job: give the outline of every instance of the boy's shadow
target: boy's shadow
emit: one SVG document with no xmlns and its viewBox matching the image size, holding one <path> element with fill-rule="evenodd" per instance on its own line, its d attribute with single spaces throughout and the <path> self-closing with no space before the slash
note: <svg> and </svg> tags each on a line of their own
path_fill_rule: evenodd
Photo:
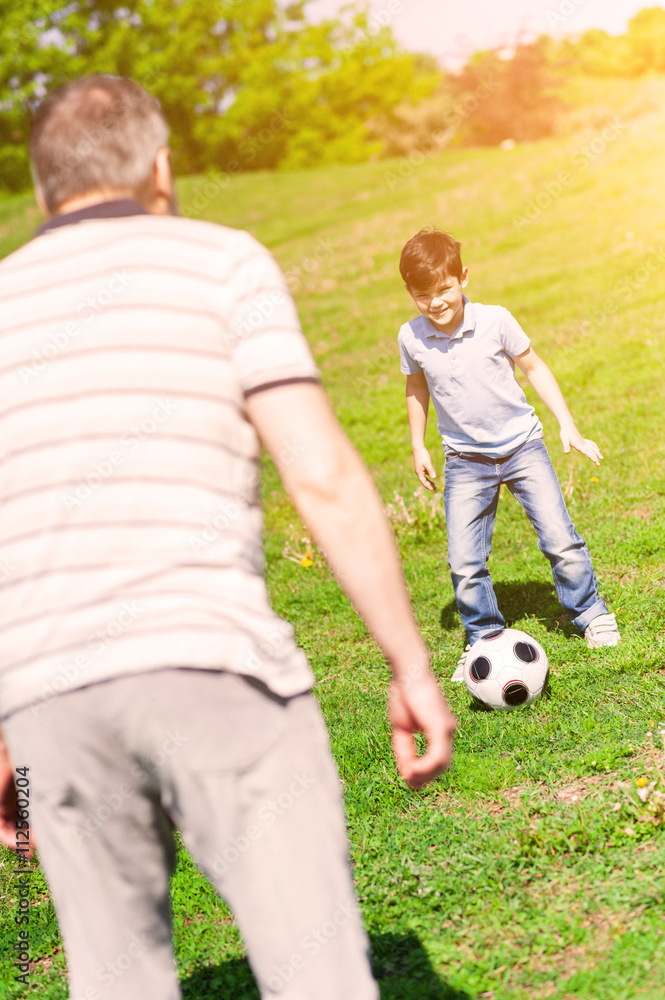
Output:
<svg viewBox="0 0 665 1000">
<path fill-rule="evenodd" d="M 542 623 L 548 631 L 559 631 L 567 637 L 579 634 L 562 608 L 552 584 L 542 581 L 527 581 L 522 583 L 510 582 L 493 582 L 494 589 L 499 607 L 509 628 L 526 615 L 533 615 Z M 445 630 L 452 630 L 459 626 L 460 621 L 456 603 L 454 599 L 442 608 L 440 616 L 441 627 Z"/>
<path fill-rule="evenodd" d="M 425 950 L 415 933 L 370 933 L 372 963 L 375 977 L 379 983 L 382 1000 L 471 1000 L 471 994 L 452 987 L 436 975 Z M 194 972 L 181 983 L 183 1000 L 219 1000 L 223 997 L 231 997 L 235 1000 L 259 1000 L 259 993 L 246 960 L 235 959 Z"/>
</svg>

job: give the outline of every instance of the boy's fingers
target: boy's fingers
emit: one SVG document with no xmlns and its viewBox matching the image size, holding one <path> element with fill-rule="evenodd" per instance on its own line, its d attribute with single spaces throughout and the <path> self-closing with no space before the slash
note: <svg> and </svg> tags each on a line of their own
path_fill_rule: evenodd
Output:
<svg viewBox="0 0 665 1000">
<path fill-rule="evenodd" d="M 584 441 L 584 447 L 579 449 L 598 466 L 600 465 L 600 461 L 603 457 L 597 444 L 593 441 L 588 439 Z"/>
<path fill-rule="evenodd" d="M 435 489 L 434 485 L 430 480 L 436 477 L 436 472 L 431 472 L 425 466 L 421 469 L 417 469 L 416 474 L 419 481 L 425 488 L 431 491 Z"/>
</svg>

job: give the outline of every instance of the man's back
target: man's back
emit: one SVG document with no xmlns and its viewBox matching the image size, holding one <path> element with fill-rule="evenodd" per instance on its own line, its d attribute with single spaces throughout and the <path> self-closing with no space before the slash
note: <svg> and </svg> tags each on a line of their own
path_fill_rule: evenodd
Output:
<svg viewBox="0 0 665 1000">
<path fill-rule="evenodd" d="M 169 664 L 231 669 L 257 675 L 279 694 L 290 695 L 308 689 L 312 675 L 287 626 L 270 611 L 262 575 L 261 520 L 258 486 L 258 439 L 243 411 L 243 395 L 283 379 L 317 377 L 282 276 L 269 254 L 249 234 L 190 220 L 146 215 L 132 202 L 114 202 L 117 217 L 95 218 L 93 208 L 71 216 L 69 224 L 53 226 L 0 265 L 0 426 L 5 440 L 0 487 L 4 501 L 0 543 L 6 561 L 0 607 L 3 654 L 0 670 L 0 699 L 6 711 L 129 670 L 158 668 Z"/>
</svg>

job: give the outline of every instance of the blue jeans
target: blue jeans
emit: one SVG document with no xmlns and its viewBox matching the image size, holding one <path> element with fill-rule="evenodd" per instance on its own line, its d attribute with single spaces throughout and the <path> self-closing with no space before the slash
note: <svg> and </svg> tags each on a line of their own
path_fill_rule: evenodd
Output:
<svg viewBox="0 0 665 1000">
<path fill-rule="evenodd" d="M 563 607 L 576 627 L 583 631 L 594 618 L 607 612 L 607 607 L 598 594 L 597 582 L 586 543 L 576 531 L 567 511 L 558 480 L 544 442 L 538 439 L 526 443 L 512 455 L 500 459 L 479 455 L 460 455 L 452 452 L 446 456 L 444 495 L 448 542 L 448 559 L 457 605 L 471 645 L 485 632 L 506 626 L 498 607 L 487 564 L 490 552 L 500 486 L 503 482 L 521 504 L 537 533 L 539 547 L 550 563 L 557 595 Z"/>
</svg>

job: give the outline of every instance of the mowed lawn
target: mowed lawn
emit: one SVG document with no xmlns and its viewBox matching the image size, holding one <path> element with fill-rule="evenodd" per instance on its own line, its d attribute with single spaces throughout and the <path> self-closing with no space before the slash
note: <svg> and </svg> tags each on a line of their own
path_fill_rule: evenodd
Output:
<svg viewBox="0 0 665 1000">
<path fill-rule="evenodd" d="M 665 992 L 665 755 L 660 729 L 665 726 L 665 390 L 665 181 L 665 115 L 618 120 L 608 112 L 586 134 L 508 150 L 454 151 L 443 155 L 308 172 L 190 178 L 179 184 L 182 209 L 189 214 L 250 230 L 271 248 L 287 274 L 324 381 L 341 421 L 369 465 L 386 503 L 409 511 L 413 523 L 393 517 L 416 614 L 459 725 L 453 768 L 424 791 L 410 792 L 398 778 L 391 756 L 384 701 L 388 672 L 379 652 L 309 544 L 268 462 L 264 468 L 268 581 L 276 608 L 293 622 L 318 678 L 317 689 L 344 784 L 355 876 L 383 996 L 392 1000 L 540 1000 L 661 1000 Z M 580 455 L 562 455 L 554 420 L 536 403 L 573 519 L 590 546 L 604 596 L 619 619 L 623 642 L 617 649 L 588 651 L 562 612 L 532 530 L 512 497 L 500 502 L 491 563 L 499 600 L 510 623 L 534 635 L 548 651 L 552 669 L 548 695 L 530 708 L 503 715 L 477 710 L 463 687 L 448 681 L 464 642 L 447 571 L 442 496 L 416 497 L 396 343 L 397 327 L 415 313 L 396 270 L 401 246 L 416 230 L 436 223 L 462 241 L 471 299 L 508 306 L 555 372 L 583 433 L 599 442 L 606 459 L 599 470 Z M 185 998 L 257 998 L 236 927 L 225 907 L 183 853 L 173 884 L 174 924 Z M 50 900 L 40 875 L 33 880 L 31 988 L 14 983 L 12 967 L 17 895 L 16 861 L 3 850 L 0 889 L 3 995 L 65 998 L 64 961 Z M 38 215 L 26 198 L 0 203 L 0 251 L 6 254 L 29 237 Z M 441 448 L 432 419 L 428 444 L 442 474 Z M 303 567 L 296 559 L 310 550 L 315 565 Z M 297 561 L 282 556 L 286 543 Z"/>
</svg>

